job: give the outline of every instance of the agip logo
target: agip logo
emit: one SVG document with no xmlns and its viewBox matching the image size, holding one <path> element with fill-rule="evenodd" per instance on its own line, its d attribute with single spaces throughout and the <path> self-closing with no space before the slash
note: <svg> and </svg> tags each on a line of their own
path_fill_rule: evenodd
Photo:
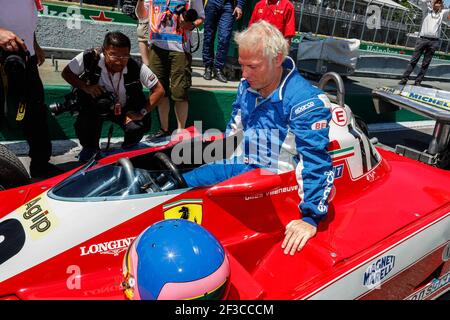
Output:
<svg viewBox="0 0 450 320">
<path fill-rule="evenodd" d="M 21 219 L 23 225 L 27 227 L 28 233 L 33 240 L 37 240 L 46 235 L 54 229 L 58 225 L 58 220 L 52 211 L 48 203 L 45 195 L 41 193 L 41 195 L 35 198 L 21 206 L 18 210 L 20 214 L 19 218 Z"/>
<path fill-rule="evenodd" d="M 367 287 L 372 288 L 380 285 L 381 283 L 388 275 L 393 269 L 395 265 L 395 256 L 389 255 L 380 258 L 374 262 L 369 266 L 364 274 L 363 285 Z"/>
</svg>

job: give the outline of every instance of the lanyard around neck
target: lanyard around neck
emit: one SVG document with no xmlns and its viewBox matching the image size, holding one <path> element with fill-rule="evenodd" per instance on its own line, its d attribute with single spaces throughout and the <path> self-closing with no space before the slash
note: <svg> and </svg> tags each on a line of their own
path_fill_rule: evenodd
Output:
<svg viewBox="0 0 450 320">
<path fill-rule="evenodd" d="M 120 82 L 122 77 L 123 69 L 120 73 L 119 79 L 117 84 L 117 88 L 114 87 L 114 85 L 113 80 L 109 71 L 107 70 L 108 77 L 112 87 L 115 95 L 116 95 L 116 99 L 119 99 L 119 90 Z"/>
</svg>

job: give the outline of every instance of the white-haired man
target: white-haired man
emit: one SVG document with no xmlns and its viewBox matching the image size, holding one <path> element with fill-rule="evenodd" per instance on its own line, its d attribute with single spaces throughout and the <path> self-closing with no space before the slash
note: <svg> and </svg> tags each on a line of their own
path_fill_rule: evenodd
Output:
<svg viewBox="0 0 450 320">
<path fill-rule="evenodd" d="M 184 174 L 187 185 L 191 187 L 216 183 L 259 167 L 264 167 L 279 173 L 295 170 L 299 189 L 301 218 L 294 220 L 287 224 L 282 248 L 285 254 L 292 254 L 301 250 L 307 241 L 316 234 L 318 223 L 326 216 L 328 208 L 328 191 L 332 188 L 334 177 L 330 156 L 327 151 L 329 140 L 329 122 L 331 118 L 331 103 L 323 92 L 301 77 L 296 68 L 294 62 L 288 55 L 288 44 L 280 31 L 266 21 L 258 21 L 242 32 L 235 34 L 235 40 L 239 47 L 239 62 L 242 66 L 243 78 L 239 86 L 237 96 L 233 105 L 232 116 L 227 128 L 227 135 L 243 134 L 243 139 L 239 149 L 244 151 L 239 158 L 219 163 L 207 164 Z"/>
</svg>

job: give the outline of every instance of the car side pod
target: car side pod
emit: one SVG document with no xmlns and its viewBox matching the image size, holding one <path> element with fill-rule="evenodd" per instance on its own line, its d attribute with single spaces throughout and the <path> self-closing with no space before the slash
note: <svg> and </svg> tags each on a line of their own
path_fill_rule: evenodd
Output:
<svg viewBox="0 0 450 320">
<path fill-rule="evenodd" d="M 235 196 L 242 197 L 242 195 L 249 195 L 271 191 L 281 186 L 282 184 L 282 178 L 277 174 L 272 173 L 263 169 L 256 169 L 249 173 L 250 174 L 259 176 L 254 179 L 248 179 L 248 174 L 245 174 L 240 177 L 233 178 L 234 183 L 230 183 L 226 181 L 213 186 L 205 193 L 210 197 L 228 197 Z"/>
</svg>

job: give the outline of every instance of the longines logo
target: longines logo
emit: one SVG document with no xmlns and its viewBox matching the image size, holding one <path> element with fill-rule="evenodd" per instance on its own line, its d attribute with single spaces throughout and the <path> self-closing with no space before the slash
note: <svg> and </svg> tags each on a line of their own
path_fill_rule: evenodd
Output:
<svg viewBox="0 0 450 320">
<path fill-rule="evenodd" d="M 92 254 L 111 254 L 116 256 L 127 249 L 131 243 L 136 237 L 130 237 L 125 239 L 115 240 L 98 244 L 93 244 L 88 247 L 84 246 L 80 247 L 81 252 L 80 256 L 84 256 Z"/>
</svg>

